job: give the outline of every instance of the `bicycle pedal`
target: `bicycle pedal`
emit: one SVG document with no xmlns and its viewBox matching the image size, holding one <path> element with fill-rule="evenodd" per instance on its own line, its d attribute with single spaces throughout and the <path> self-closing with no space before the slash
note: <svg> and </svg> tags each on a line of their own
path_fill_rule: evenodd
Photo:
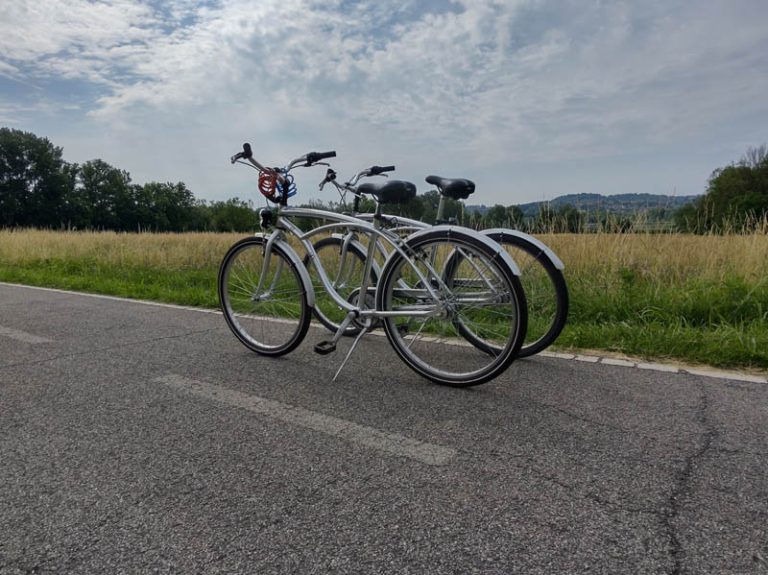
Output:
<svg viewBox="0 0 768 575">
<path fill-rule="evenodd" d="M 314 346 L 314 350 L 316 354 L 322 355 L 326 355 L 331 353 L 336 350 L 336 345 L 333 341 L 327 340 L 329 341 L 323 341 L 318 343 Z"/>
</svg>

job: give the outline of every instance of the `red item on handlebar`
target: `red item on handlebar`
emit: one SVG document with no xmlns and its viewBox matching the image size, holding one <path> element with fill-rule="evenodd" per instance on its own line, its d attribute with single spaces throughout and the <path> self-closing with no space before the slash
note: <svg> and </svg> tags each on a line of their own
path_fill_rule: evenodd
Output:
<svg viewBox="0 0 768 575">
<path fill-rule="evenodd" d="M 275 194 L 278 176 L 276 172 L 270 171 L 263 171 L 259 173 L 258 185 L 259 191 L 266 197 L 272 201 L 276 201 L 276 194 Z"/>
</svg>

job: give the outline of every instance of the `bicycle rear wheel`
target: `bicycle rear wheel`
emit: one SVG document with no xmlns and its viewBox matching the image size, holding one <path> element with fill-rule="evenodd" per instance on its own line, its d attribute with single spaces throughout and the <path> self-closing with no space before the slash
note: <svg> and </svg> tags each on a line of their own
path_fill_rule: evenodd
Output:
<svg viewBox="0 0 768 575">
<path fill-rule="evenodd" d="M 454 230 L 436 230 L 417 234 L 406 242 L 406 251 L 413 255 L 408 259 L 396 252 L 389 258 L 382 272 L 377 293 L 377 309 L 387 312 L 399 312 L 397 316 L 386 316 L 383 323 L 386 334 L 396 352 L 407 365 L 425 377 L 439 384 L 460 387 L 482 384 L 501 374 L 515 358 L 525 336 L 527 313 L 524 294 L 518 279 L 493 247 L 467 233 Z M 490 353 L 467 343 L 462 333 L 466 328 L 484 341 L 492 343 L 499 350 Z M 444 267 L 451 255 L 458 252 L 462 254 L 451 273 L 462 281 L 445 281 Z M 432 292 L 425 287 L 422 277 L 428 282 Z"/>
<path fill-rule="evenodd" d="M 300 344 L 308 330 L 311 314 L 306 287 L 293 259 L 275 242 L 267 253 L 265 238 L 251 237 L 239 241 L 231 247 L 221 262 L 218 278 L 218 291 L 221 307 L 227 324 L 239 340 L 248 348 L 262 355 L 279 356 L 290 352 Z"/>
<path fill-rule="evenodd" d="M 521 271 L 520 280 L 525 293 L 528 310 L 528 326 L 525 339 L 517 357 L 528 357 L 542 351 L 551 345 L 561 333 L 566 323 L 569 306 L 569 296 L 566 282 L 562 270 L 555 265 L 544 249 L 535 243 L 522 237 L 501 231 L 493 231 L 485 234 L 501 245 L 517 264 Z"/>
</svg>

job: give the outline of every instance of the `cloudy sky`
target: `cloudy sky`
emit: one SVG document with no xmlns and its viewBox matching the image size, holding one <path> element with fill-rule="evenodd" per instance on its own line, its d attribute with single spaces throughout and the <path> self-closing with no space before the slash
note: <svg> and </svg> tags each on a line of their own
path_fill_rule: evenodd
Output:
<svg viewBox="0 0 768 575">
<path fill-rule="evenodd" d="M 768 142 L 768 7 L 766 0 L 370 0 L 103 0 L 3 0 L 0 18 L 0 125 L 44 135 L 63 149 L 66 161 L 79 162 L 99 158 L 130 173 L 134 182 L 183 181 L 199 199 L 256 198 L 252 171 L 227 162 L 246 140 L 252 143 L 258 161 L 279 166 L 308 151 L 338 150 L 334 165 L 342 177 L 374 164 L 396 164 L 398 177 L 414 181 L 426 192 L 426 174 L 473 178 L 479 187 L 471 203 L 509 205 L 583 192 L 614 193 L 703 194 L 712 171 L 740 159 L 748 148 Z M 316 190 L 323 169 L 298 170 L 301 199 L 323 198 Z"/>
</svg>

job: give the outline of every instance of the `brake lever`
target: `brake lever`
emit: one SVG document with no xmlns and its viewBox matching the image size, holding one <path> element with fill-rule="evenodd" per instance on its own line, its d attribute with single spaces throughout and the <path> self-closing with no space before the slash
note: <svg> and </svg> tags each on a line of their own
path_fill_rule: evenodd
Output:
<svg viewBox="0 0 768 575">
<path fill-rule="evenodd" d="M 329 168 L 326 173 L 326 174 L 324 178 L 321 182 L 318 189 L 322 190 L 325 184 L 335 180 L 337 176 L 337 174 L 333 169 Z"/>
</svg>

